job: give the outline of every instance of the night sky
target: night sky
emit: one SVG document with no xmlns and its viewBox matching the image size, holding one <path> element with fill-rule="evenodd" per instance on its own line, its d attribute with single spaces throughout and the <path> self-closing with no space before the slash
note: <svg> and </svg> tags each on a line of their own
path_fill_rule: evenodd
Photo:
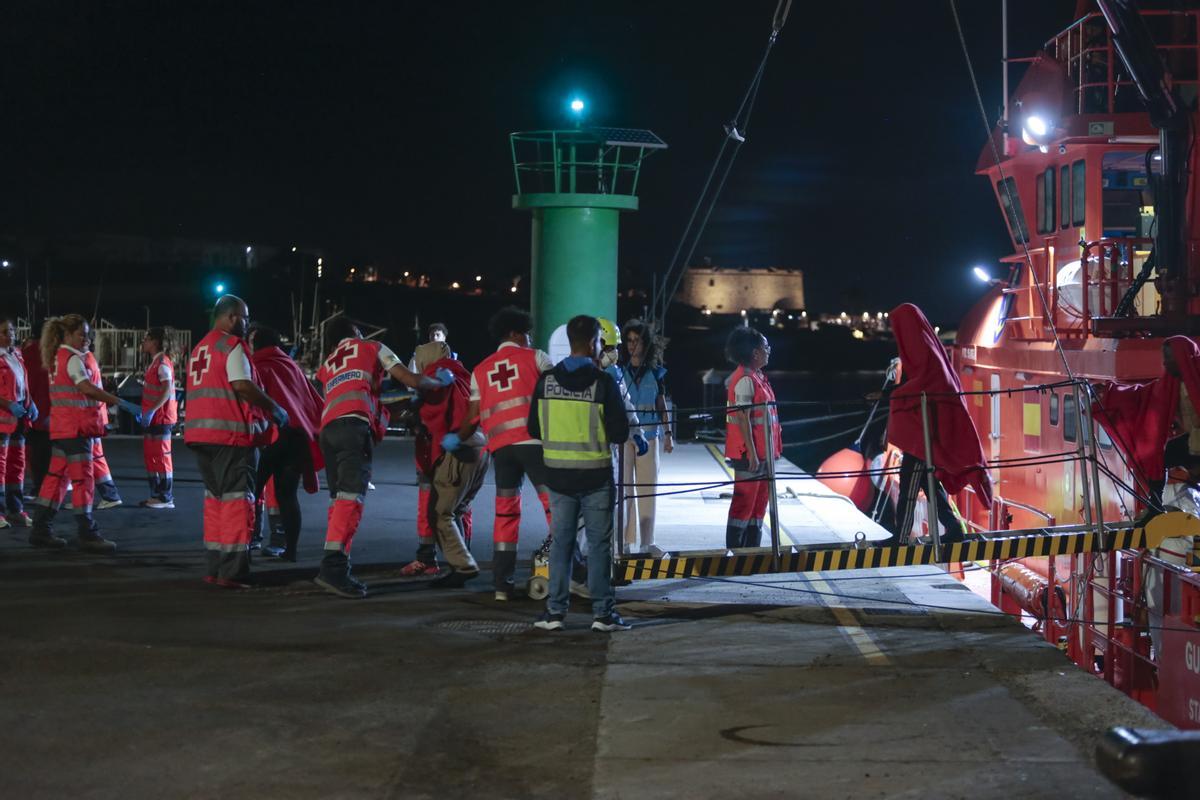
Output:
<svg viewBox="0 0 1200 800">
<path fill-rule="evenodd" d="M 63 235 L 96 232 L 308 245 L 350 260 L 457 275 L 511 275 L 528 267 L 528 218 L 509 209 L 512 181 L 507 132 L 567 125 L 563 104 L 573 90 L 590 99 L 592 123 L 651 128 L 671 146 L 647 162 L 640 191 L 642 211 L 623 219 L 622 269 L 649 273 L 666 265 L 721 138 L 721 124 L 732 115 L 764 47 L 776 1 L 399 3 L 393 2 L 57 2 L 14 0 L 0 10 L 4 110 L 0 233 Z M 954 319 L 983 289 L 969 274 L 970 264 L 993 262 L 1011 249 L 990 190 L 972 171 L 985 138 L 946 1 L 797 3 L 772 55 L 750 129 L 727 190 L 697 253 L 721 265 L 780 265 L 806 270 L 810 308 L 830 311 L 884 308 L 911 299 L 940 319 Z M 959 0 L 989 115 L 994 121 L 1000 101 L 1000 0 Z M 1026 56 L 1071 21 L 1075 0 L 1011 0 L 1011 55 Z"/>
</svg>

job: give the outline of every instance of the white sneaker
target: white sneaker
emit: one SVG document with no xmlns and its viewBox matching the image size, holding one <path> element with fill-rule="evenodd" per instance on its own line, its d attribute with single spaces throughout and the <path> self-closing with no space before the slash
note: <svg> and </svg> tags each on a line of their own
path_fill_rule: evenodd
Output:
<svg viewBox="0 0 1200 800">
<path fill-rule="evenodd" d="M 6 519 L 0 516 L 0 529 L 10 528 L 13 525 Z"/>
<path fill-rule="evenodd" d="M 174 509 L 175 507 L 173 501 L 164 501 L 157 499 L 151 499 L 143 502 L 144 507 L 154 509 Z"/>
<path fill-rule="evenodd" d="M 508 591 L 500 590 L 496 590 L 494 596 L 494 600 L 501 602 L 507 602 L 511 599 L 511 595 Z"/>
<path fill-rule="evenodd" d="M 103 510 L 117 507 L 123 505 L 123 501 L 119 499 L 115 500 L 99 500 L 95 505 L 96 510 Z"/>
</svg>

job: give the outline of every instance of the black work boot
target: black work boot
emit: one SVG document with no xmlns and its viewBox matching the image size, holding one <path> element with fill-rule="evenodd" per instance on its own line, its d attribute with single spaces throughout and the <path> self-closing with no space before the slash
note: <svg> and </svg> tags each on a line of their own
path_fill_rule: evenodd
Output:
<svg viewBox="0 0 1200 800">
<path fill-rule="evenodd" d="M 445 588 L 450 589 L 461 588 L 469 581 L 479 577 L 480 573 L 478 569 L 471 571 L 462 571 L 452 569 L 449 573 L 433 580 L 429 584 L 430 588 Z"/>
<path fill-rule="evenodd" d="M 110 554 L 116 551 L 115 543 L 104 538 L 99 532 L 99 525 L 89 517 L 81 515 L 78 519 L 78 547 L 85 552 L 100 554 Z"/>
<path fill-rule="evenodd" d="M 517 557 L 516 550 L 503 550 L 494 552 L 493 563 L 495 600 L 511 600 L 514 584 L 514 575 Z"/>
<path fill-rule="evenodd" d="M 344 553 L 331 551 L 324 557 L 318 574 L 314 580 L 315 584 L 329 592 L 338 596 L 351 599 L 361 599 L 366 597 L 367 590 L 366 586 L 352 577 L 350 573 L 349 559 Z"/>
<path fill-rule="evenodd" d="M 32 546 L 50 549 L 61 549 L 67 546 L 66 540 L 53 534 L 50 525 L 53 515 L 45 506 L 36 506 L 34 512 L 30 535 L 28 541 Z"/>
</svg>

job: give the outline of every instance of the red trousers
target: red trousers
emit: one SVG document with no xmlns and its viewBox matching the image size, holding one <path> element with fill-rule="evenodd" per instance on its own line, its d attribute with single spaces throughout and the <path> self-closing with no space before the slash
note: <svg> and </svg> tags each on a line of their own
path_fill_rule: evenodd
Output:
<svg viewBox="0 0 1200 800">
<path fill-rule="evenodd" d="M 58 439 L 51 442 L 51 458 L 48 471 L 41 484 L 35 504 L 35 527 L 48 526 L 50 521 L 63 503 L 69 484 L 71 487 L 73 512 L 80 518 L 80 525 L 90 527 L 95 488 L 93 473 L 93 445 L 96 440 L 85 438 Z"/>
<path fill-rule="evenodd" d="M 0 434 L 0 479 L 3 483 L 2 493 L 3 498 L 0 502 L 0 513 L 15 515 L 23 511 L 23 488 L 26 455 L 25 450 L 24 423 L 18 422 L 17 430 L 10 434 Z"/>
<path fill-rule="evenodd" d="M 255 474 L 258 457 L 257 448 L 206 444 L 191 444 L 205 487 L 203 524 L 208 576 L 235 580 L 243 579 L 250 572 L 249 547 L 255 520 Z"/>
<path fill-rule="evenodd" d="M 761 466 L 757 472 L 735 470 L 735 480 L 732 499 L 727 522 L 726 544 L 727 548 L 758 547 L 761 543 L 763 521 L 769 500 L 770 483 L 766 478 L 766 468 Z"/>
<path fill-rule="evenodd" d="M 173 478 L 172 435 L 170 426 L 157 425 L 148 427 L 143 439 L 143 452 L 148 481 L 152 497 L 166 501 L 172 500 Z"/>
</svg>

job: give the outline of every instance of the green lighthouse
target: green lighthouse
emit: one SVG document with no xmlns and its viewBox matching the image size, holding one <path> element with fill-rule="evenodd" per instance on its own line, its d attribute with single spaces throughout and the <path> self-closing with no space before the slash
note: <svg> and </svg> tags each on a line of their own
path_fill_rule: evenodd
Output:
<svg viewBox="0 0 1200 800">
<path fill-rule="evenodd" d="M 650 131 L 618 128 L 583 128 L 512 133 L 510 137 L 516 191 L 512 199 L 513 208 L 532 212 L 531 263 L 531 309 L 535 322 L 535 345 L 546 349 L 551 332 L 579 313 L 616 319 L 619 214 L 638 209 L 637 187 L 643 160 L 656 150 L 665 149 L 667 145 Z"/>
</svg>

